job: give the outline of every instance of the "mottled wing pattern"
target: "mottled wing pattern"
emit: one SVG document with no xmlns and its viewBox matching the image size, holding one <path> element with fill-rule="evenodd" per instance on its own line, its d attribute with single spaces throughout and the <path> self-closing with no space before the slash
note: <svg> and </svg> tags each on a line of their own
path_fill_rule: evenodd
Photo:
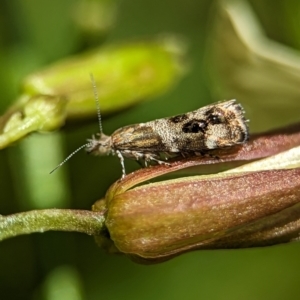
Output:
<svg viewBox="0 0 300 300">
<path fill-rule="evenodd" d="M 203 151 L 213 149 L 222 148 L 244 143 L 248 138 L 248 127 L 244 115 L 244 111 L 241 105 L 235 102 L 235 100 L 230 100 L 203 107 L 194 111 L 180 115 L 162 119 L 155 120 L 150 122 L 127 126 L 119 129 L 112 134 L 112 147 L 116 150 L 120 150 L 145 152 L 166 152 L 171 153 Z"/>
</svg>

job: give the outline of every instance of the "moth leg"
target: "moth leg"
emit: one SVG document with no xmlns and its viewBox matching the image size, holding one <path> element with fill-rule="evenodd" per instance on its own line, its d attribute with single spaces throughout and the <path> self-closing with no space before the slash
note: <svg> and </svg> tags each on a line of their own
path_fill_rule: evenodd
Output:
<svg viewBox="0 0 300 300">
<path fill-rule="evenodd" d="M 198 151 L 193 153 L 197 156 L 209 157 L 217 160 L 220 159 L 219 157 L 213 154 L 208 151 L 207 152 L 203 151 Z"/>
<path fill-rule="evenodd" d="M 121 152 L 117 150 L 116 153 L 118 157 L 120 160 L 120 161 L 122 168 L 122 175 L 121 179 L 122 179 L 124 178 L 126 174 L 124 162 L 124 158 Z"/>
<path fill-rule="evenodd" d="M 125 157 L 132 158 L 138 161 L 139 163 L 142 159 L 144 161 L 145 167 L 147 167 L 149 163 L 153 161 L 158 163 L 159 164 L 164 164 L 168 165 L 170 164 L 165 161 L 159 159 L 161 158 L 155 153 L 151 153 L 135 151 L 125 150 L 126 151 L 122 151 L 122 153 Z"/>
<path fill-rule="evenodd" d="M 140 166 L 144 167 L 144 166 L 141 161 L 144 160 L 144 154 L 142 152 L 126 150 L 123 150 L 122 153 L 125 157 L 132 159 L 135 159 Z"/>
<path fill-rule="evenodd" d="M 161 165 L 163 164 L 165 165 L 169 165 L 171 164 L 167 162 L 159 159 L 159 156 L 154 154 L 148 153 L 146 153 L 144 154 L 145 164 L 148 162 L 154 161 Z"/>
<path fill-rule="evenodd" d="M 147 167 L 149 162 L 157 160 L 154 156 L 156 156 L 155 155 L 148 153 L 141 152 L 135 151 L 128 151 L 126 154 L 132 158 L 134 158 L 138 163 L 142 165 L 141 161 L 145 162 L 144 163 L 144 166 Z"/>
</svg>

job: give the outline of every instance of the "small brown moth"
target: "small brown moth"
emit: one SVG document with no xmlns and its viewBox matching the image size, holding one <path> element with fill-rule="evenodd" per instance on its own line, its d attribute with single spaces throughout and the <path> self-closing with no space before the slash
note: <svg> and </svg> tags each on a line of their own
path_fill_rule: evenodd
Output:
<svg viewBox="0 0 300 300">
<path fill-rule="evenodd" d="M 234 100 L 229 100 L 204 107 L 188 113 L 167 118 L 159 119 L 145 123 L 136 124 L 123 127 L 117 130 L 110 136 L 100 133 L 97 137 L 93 137 L 86 146 L 87 152 L 96 155 L 100 155 L 117 154 L 121 161 L 124 177 L 125 171 L 123 157 L 139 160 L 144 160 L 145 163 L 153 161 L 160 163 L 167 163 L 160 157 L 179 154 L 183 156 L 194 154 L 204 154 L 210 150 L 232 146 L 245 143 L 248 138 L 248 127 L 245 121 L 243 107 Z"/>
<path fill-rule="evenodd" d="M 100 128 L 100 132 L 95 136 L 88 140 L 88 143 L 80 147 L 70 155 L 58 166 L 54 169 L 51 173 L 59 167 L 73 155 L 81 149 L 86 147 L 86 151 L 94 155 L 104 155 L 115 154 L 119 157 L 122 167 L 122 179 L 125 175 L 124 157 L 130 158 L 140 161 L 144 161 L 146 166 L 149 162 L 156 162 L 160 164 L 168 164 L 166 161 L 169 156 L 203 155 L 212 150 L 223 148 L 245 143 L 248 139 L 248 130 L 247 121 L 244 116 L 244 112 L 243 107 L 234 100 L 220 102 L 200 108 L 194 111 L 171 117 L 156 120 L 145 123 L 136 124 L 123 127 L 117 130 L 110 136 L 105 135 L 102 131 L 101 118 L 98 97 L 94 80 L 92 77 L 93 86 L 98 108 L 98 115 Z"/>
</svg>

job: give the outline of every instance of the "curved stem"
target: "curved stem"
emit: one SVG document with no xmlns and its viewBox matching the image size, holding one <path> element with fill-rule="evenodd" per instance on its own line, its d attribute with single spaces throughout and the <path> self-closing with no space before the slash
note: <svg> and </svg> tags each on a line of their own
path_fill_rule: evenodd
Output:
<svg viewBox="0 0 300 300">
<path fill-rule="evenodd" d="M 91 235 L 98 235 L 104 228 L 104 224 L 105 218 L 102 212 L 95 212 L 83 210 L 57 209 L 47 209 L 45 210 L 36 210 L 5 216 L 0 216 L 0 241 L 5 239 L 24 234 L 27 234 L 37 232 L 42 232 L 51 230 L 64 231 L 72 231 L 84 233 Z"/>
</svg>

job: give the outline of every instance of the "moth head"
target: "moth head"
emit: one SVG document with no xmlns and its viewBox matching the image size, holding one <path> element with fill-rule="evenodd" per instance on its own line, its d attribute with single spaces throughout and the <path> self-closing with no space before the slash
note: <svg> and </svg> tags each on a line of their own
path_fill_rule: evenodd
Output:
<svg viewBox="0 0 300 300">
<path fill-rule="evenodd" d="M 111 141 L 111 137 L 102 133 L 97 135 L 99 136 L 97 137 L 93 136 L 92 139 L 89 139 L 87 144 L 86 145 L 86 150 L 89 154 L 98 155 L 107 155 L 111 153 L 112 152 Z"/>
</svg>

